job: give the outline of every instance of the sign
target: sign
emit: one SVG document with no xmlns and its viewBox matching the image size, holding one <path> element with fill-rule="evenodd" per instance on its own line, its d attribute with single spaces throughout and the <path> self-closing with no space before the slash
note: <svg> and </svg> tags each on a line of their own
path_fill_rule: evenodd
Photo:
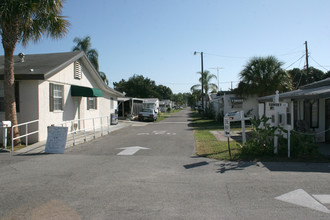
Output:
<svg viewBox="0 0 330 220">
<path fill-rule="evenodd" d="M 226 137 L 230 137 L 230 118 L 228 117 L 224 117 L 224 127 L 225 135 Z"/>
<path fill-rule="evenodd" d="M 244 101 L 244 99 L 242 99 L 232 98 L 231 101 L 233 103 L 243 103 Z"/>
<path fill-rule="evenodd" d="M 0 121 L 0 127 L 5 127 L 3 128 L 10 127 L 11 127 L 11 121 Z"/>
<path fill-rule="evenodd" d="M 288 107 L 288 103 L 269 103 L 269 107 L 283 107 L 287 108 Z"/>
<path fill-rule="evenodd" d="M 68 127 L 62 127 L 48 126 L 48 133 L 47 140 L 45 148 L 45 153 L 64 154 L 67 137 Z"/>
</svg>

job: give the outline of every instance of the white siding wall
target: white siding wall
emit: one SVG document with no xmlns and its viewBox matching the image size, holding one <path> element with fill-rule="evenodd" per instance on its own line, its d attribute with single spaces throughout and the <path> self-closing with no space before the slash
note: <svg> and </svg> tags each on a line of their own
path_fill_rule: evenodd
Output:
<svg viewBox="0 0 330 220">
<path fill-rule="evenodd" d="M 99 117 L 108 116 L 115 110 L 110 110 L 110 96 L 107 92 L 103 91 L 103 97 L 97 97 L 97 109 L 93 109 L 87 110 L 87 97 L 71 97 L 71 85 L 76 85 L 93 88 L 99 88 L 96 83 L 89 74 L 86 68 L 82 67 L 82 79 L 74 79 L 74 65 L 73 63 L 53 76 L 39 84 L 39 90 L 40 98 L 39 96 L 40 120 L 40 135 L 39 140 L 45 140 L 47 137 L 47 126 L 50 126 L 52 124 L 58 124 L 62 122 L 76 119 L 77 109 L 74 105 L 74 100 L 81 102 L 79 106 L 80 110 L 80 119 L 92 118 Z M 64 85 L 64 107 L 63 111 L 50 112 L 49 105 L 49 83 Z M 90 121 L 86 121 L 86 126 L 91 126 L 93 121 L 89 120 Z M 100 123 L 99 120 L 96 120 L 96 126 Z M 116 107 L 116 104 L 113 106 Z"/>
<path fill-rule="evenodd" d="M 315 134 L 316 142 L 324 142 L 325 140 L 325 135 L 324 131 L 326 130 L 325 125 L 326 127 L 325 116 L 325 99 L 319 99 L 319 119 L 318 117 L 319 123 L 319 127 L 314 129 Z M 286 99 L 281 101 L 281 102 L 288 103 L 289 106 L 288 109 L 281 110 L 280 114 L 281 113 L 284 114 L 287 112 L 291 113 L 291 128 L 294 128 L 293 120 L 294 114 L 292 104 L 293 106 L 293 101 L 290 100 L 290 99 Z M 297 111 L 298 115 L 297 116 L 298 120 L 305 120 L 304 117 L 304 101 L 302 100 L 298 100 L 297 103 L 297 107 L 298 107 Z M 274 113 L 274 111 L 270 111 L 272 110 L 266 108 L 265 116 L 267 117 L 271 117 Z M 288 125 L 286 123 L 281 125 L 282 126 L 286 129 L 288 129 Z M 261 117 L 263 112 L 259 112 L 259 116 Z M 272 122 L 271 125 L 273 125 Z"/>
<path fill-rule="evenodd" d="M 23 123 L 34 120 L 36 120 L 39 118 L 38 99 L 38 81 L 36 80 L 27 80 L 25 81 L 19 81 L 19 100 L 20 110 L 17 114 L 18 124 Z M 34 135 L 29 137 L 29 141 L 34 142 L 38 141 L 38 135 Z M 37 130 L 38 129 L 38 125 L 37 123 L 30 126 L 29 125 L 29 129 Z M 4 112 L 0 112 L 0 120 L 5 120 L 5 114 Z M 25 133 L 25 127 L 20 127 L 20 135 L 26 134 Z M 0 138 L 2 144 L 2 134 Z M 3 83 L 3 81 L 0 82 Z"/>
</svg>

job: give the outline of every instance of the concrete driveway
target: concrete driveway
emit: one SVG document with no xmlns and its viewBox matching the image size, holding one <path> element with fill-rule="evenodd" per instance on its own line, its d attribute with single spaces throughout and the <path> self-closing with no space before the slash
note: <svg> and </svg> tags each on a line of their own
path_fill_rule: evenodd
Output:
<svg viewBox="0 0 330 220">
<path fill-rule="evenodd" d="M 38 154 L 31 156 L 12 156 L 7 153 L 0 153 L 0 196 L 2 202 L 0 208 L 0 219 L 163 219 L 329 219 L 330 215 L 327 211 L 330 207 L 326 200 L 327 196 L 330 192 L 330 164 L 280 163 L 264 163 L 219 161 L 196 157 L 194 153 L 194 141 L 189 110 L 184 110 L 159 123 L 147 123 L 129 127 L 114 132 L 109 135 L 88 143 L 69 148 L 64 155 L 50 155 Z M 126 150 L 127 154 L 119 154 Z"/>
</svg>

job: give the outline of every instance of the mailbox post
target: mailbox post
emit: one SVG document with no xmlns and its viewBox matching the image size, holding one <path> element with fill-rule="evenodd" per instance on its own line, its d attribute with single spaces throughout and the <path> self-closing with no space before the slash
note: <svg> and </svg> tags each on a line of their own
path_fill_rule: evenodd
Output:
<svg viewBox="0 0 330 220">
<path fill-rule="evenodd" d="M 11 121 L 0 121 L 0 127 L 4 129 L 2 129 L 3 131 L 3 148 L 5 148 L 6 150 L 7 144 L 7 128 L 10 128 L 11 126 Z"/>
</svg>

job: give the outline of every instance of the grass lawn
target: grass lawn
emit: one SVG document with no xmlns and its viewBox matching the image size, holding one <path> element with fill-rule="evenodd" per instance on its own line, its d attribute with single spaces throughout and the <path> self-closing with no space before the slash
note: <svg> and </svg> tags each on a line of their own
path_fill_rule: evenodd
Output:
<svg viewBox="0 0 330 220">
<path fill-rule="evenodd" d="M 222 160 L 230 160 L 230 157 L 228 147 L 228 141 L 218 141 L 214 135 L 209 131 L 223 130 L 223 123 L 217 122 L 207 119 L 201 119 L 198 113 L 193 112 L 193 122 L 192 122 L 194 130 L 194 135 L 196 147 L 196 155 L 204 157 L 217 159 Z M 240 156 L 240 152 L 239 150 L 241 146 L 238 142 L 234 141 L 230 141 L 231 156 L 233 160 L 238 160 Z M 231 128 L 234 130 L 239 130 L 240 126 L 236 124 Z"/>
<path fill-rule="evenodd" d="M 196 112 L 193 112 L 192 115 L 193 119 L 192 124 L 194 131 L 194 135 L 196 147 L 196 155 L 204 157 L 216 159 L 221 160 L 230 160 L 228 145 L 228 141 L 220 141 L 209 131 L 223 130 L 223 123 L 217 122 L 207 119 L 201 119 L 200 115 Z M 242 161 L 277 161 L 312 162 L 330 162 L 330 157 L 325 156 L 320 154 L 311 158 L 296 158 L 294 159 L 276 155 L 270 156 L 262 156 L 256 157 L 242 154 L 240 149 L 242 148 L 242 143 L 235 141 L 230 141 L 231 156 L 231 160 Z M 240 123 L 231 123 L 231 130 L 241 130 Z M 250 128 L 245 129 L 249 130 Z"/>
</svg>

